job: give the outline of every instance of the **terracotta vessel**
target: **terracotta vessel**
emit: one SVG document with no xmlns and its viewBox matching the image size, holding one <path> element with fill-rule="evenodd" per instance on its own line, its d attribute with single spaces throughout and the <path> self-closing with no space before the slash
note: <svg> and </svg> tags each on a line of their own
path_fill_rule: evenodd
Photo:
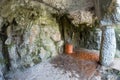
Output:
<svg viewBox="0 0 120 80">
<path fill-rule="evenodd" d="M 68 43 L 66 44 L 65 45 L 65 53 L 68 54 L 72 54 L 73 52 L 73 45 Z"/>
</svg>

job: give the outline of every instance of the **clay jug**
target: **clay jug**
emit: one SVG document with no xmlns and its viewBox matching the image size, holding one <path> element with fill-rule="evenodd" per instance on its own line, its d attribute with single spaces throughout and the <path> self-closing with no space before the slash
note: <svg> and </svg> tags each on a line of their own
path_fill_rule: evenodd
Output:
<svg viewBox="0 0 120 80">
<path fill-rule="evenodd" d="M 73 52 L 73 45 L 69 43 L 66 43 L 65 46 L 65 53 L 68 54 L 72 54 Z"/>
</svg>

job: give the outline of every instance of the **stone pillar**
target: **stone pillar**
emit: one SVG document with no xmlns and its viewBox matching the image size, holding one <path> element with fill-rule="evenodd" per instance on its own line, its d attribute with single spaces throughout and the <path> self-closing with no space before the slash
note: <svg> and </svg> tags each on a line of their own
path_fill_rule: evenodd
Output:
<svg viewBox="0 0 120 80">
<path fill-rule="evenodd" d="M 107 26 L 103 28 L 102 37 L 101 45 L 100 54 L 100 63 L 104 66 L 111 66 L 114 59 L 114 57 L 116 49 L 116 40 L 114 28 L 111 26 Z"/>
</svg>

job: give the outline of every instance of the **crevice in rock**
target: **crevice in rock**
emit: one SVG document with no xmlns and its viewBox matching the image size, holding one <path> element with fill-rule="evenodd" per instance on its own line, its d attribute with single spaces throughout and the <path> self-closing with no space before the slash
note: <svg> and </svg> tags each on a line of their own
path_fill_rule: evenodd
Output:
<svg viewBox="0 0 120 80">
<path fill-rule="evenodd" d="M 52 16 L 56 16 L 56 20 L 59 25 L 59 30 L 61 35 L 61 39 L 66 43 L 70 40 L 71 43 L 72 40 L 74 28 L 74 26 L 71 22 L 69 18 L 68 20 L 67 14 L 68 15 L 66 12 L 65 14 L 57 15 L 56 14 Z M 63 52 L 65 48 L 65 43 L 63 46 Z"/>
<path fill-rule="evenodd" d="M 5 45 L 6 38 L 7 40 L 7 35 L 6 31 L 8 26 L 9 26 L 9 22 L 5 22 L 1 29 L 1 33 L 0 34 L 2 41 L 2 46 L 3 44 L 2 51 L 3 55 L 5 62 L 4 61 L 6 70 L 7 71 L 11 70 L 10 69 L 10 61 L 9 57 L 8 48 L 6 44 Z"/>
</svg>

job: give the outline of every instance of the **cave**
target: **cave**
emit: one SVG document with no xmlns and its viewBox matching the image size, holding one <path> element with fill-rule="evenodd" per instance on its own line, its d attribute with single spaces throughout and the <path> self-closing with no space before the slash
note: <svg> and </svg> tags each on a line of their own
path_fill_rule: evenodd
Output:
<svg viewBox="0 0 120 80">
<path fill-rule="evenodd" d="M 119 79 L 119 69 L 116 70 L 109 68 L 106 74 L 104 70 L 102 71 L 103 66 L 107 68 L 110 67 L 113 62 L 115 55 L 117 49 L 117 57 L 119 57 L 120 53 L 119 44 L 120 40 L 119 31 L 119 25 L 114 25 L 117 24 L 116 7 L 117 7 L 116 0 L 111 0 L 107 1 L 107 0 L 102 1 L 98 0 L 41 0 L 1 0 L 0 3 L 0 79 L 3 80 L 42 80 L 102 80 L 102 78 L 107 78 L 103 75 L 108 75 L 107 79 L 112 78 L 107 74 L 114 72 L 115 76 L 114 77 Z M 109 70 L 113 70 L 110 73 Z"/>
</svg>

